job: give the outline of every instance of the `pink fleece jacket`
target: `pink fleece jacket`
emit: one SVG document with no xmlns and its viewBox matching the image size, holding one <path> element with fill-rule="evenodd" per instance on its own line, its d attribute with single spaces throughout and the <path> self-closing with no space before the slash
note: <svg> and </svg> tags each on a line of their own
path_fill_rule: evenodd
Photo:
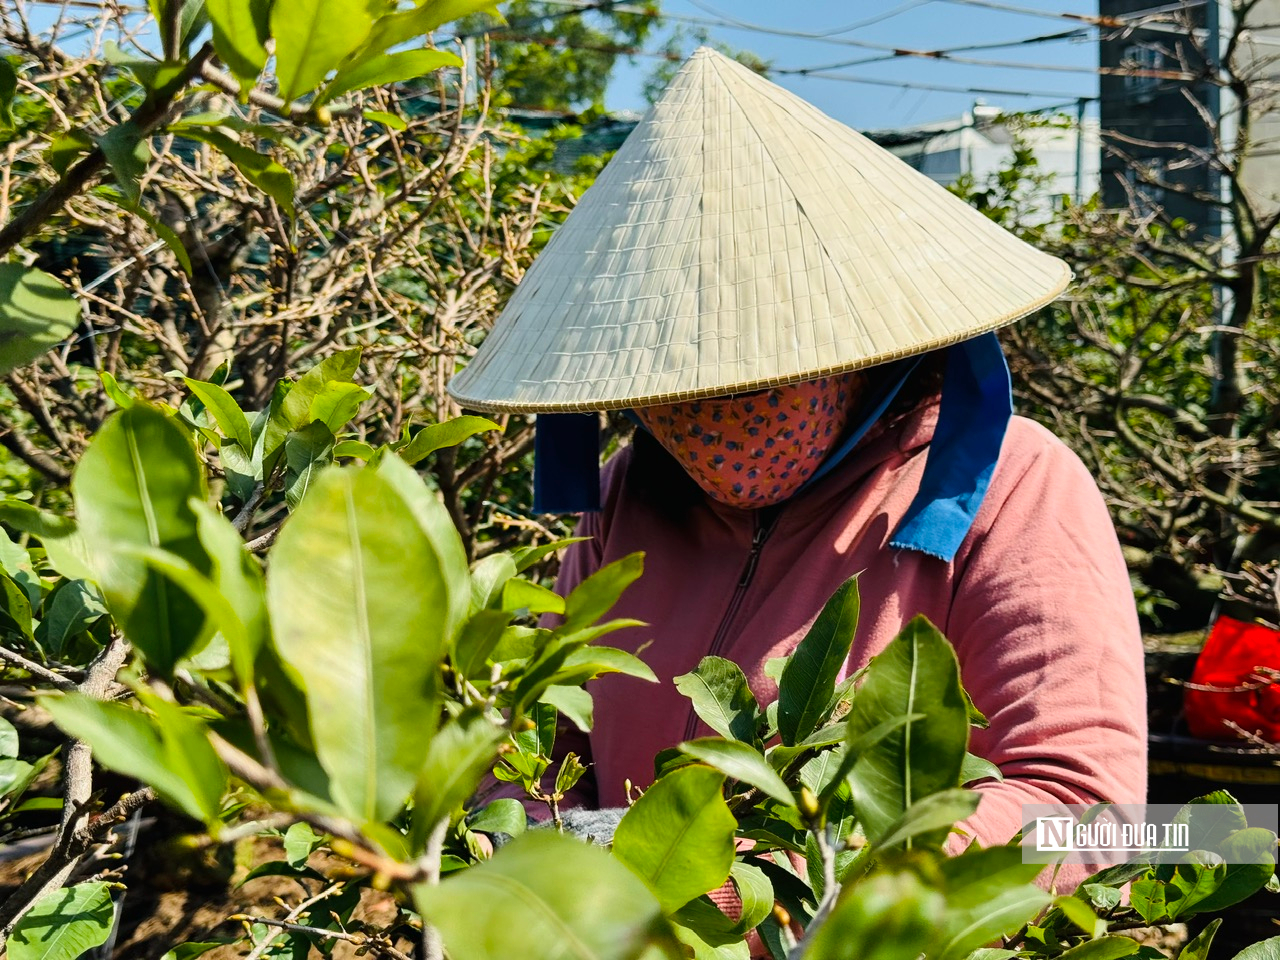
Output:
<svg viewBox="0 0 1280 960">
<path fill-rule="evenodd" d="M 605 467 L 602 512 L 583 516 L 577 533 L 593 538 L 569 549 L 557 586 L 564 594 L 599 566 L 638 550 L 645 553 L 645 575 L 624 594 L 611 616 L 634 617 L 649 625 L 615 633 L 606 642 L 641 653 L 661 683 L 609 675 L 594 682 L 595 724 L 588 743 L 563 744 L 592 760 L 600 807 L 624 804 L 624 781 L 650 784 L 654 754 L 691 736 L 710 735 L 671 682 L 711 653 L 739 663 L 762 705 L 776 699 L 776 685 L 764 674 L 765 661 L 793 650 L 833 591 L 853 573 L 860 573 L 861 615 L 846 673 L 865 665 L 915 614 L 925 614 L 955 644 L 965 685 L 991 728 L 973 733 L 970 750 L 998 765 L 1006 779 L 981 783 L 982 802 L 966 826 L 984 845 L 1004 843 L 1021 828 L 1021 803 L 1143 802 L 1146 794 L 1146 717 L 1142 646 L 1129 581 L 1108 512 L 1089 473 L 1070 450 L 1043 427 L 1023 418 L 1013 418 L 986 498 L 971 530 L 952 563 L 886 545 L 918 488 L 937 414 L 935 403 L 873 432 L 837 469 L 782 507 L 775 524 L 751 559 L 759 525 L 755 513 L 704 500 L 676 519 L 630 488 L 628 447 Z M 1068 870 L 1058 886 L 1081 879 Z"/>
</svg>

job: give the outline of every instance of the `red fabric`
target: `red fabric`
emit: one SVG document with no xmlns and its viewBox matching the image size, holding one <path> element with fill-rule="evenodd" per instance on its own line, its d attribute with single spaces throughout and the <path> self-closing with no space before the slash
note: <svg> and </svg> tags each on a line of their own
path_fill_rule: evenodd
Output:
<svg viewBox="0 0 1280 960">
<path fill-rule="evenodd" d="M 577 533 L 593 538 L 569 548 L 558 585 L 565 593 L 598 567 L 637 550 L 645 551 L 645 572 L 610 614 L 649 623 L 608 636 L 607 643 L 641 653 L 662 681 L 655 685 L 615 674 L 593 681 L 596 723 L 590 738 L 568 731 L 556 744 L 595 761 L 579 801 L 614 807 L 626 802 L 622 783 L 649 784 L 654 754 L 689 737 L 691 707 L 671 683 L 711 651 L 741 664 L 761 704 L 777 698 L 776 684 L 764 673 L 765 662 L 793 650 L 826 600 L 847 577 L 861 571 L 862 616 L 846 671 L 857 670 L 888 643 L 917 612 L 927 615 L 956 646 L 965 685 L 992 725 L 973 734 L 970 749 L 1001 767 L 1006 780 L 981 784 L 982 804 L 966 826 L 984 844 L 1003 843 L 1022 827 L 1022 803 L 1142 802 L 1146 784 L 1146 712 L 1142 646 L 1129 580 L 1110 518 L 1092 478 L 1077 458 L 1042 426 L 1014 417 L 978 519 L 952 563 L 886 545 L 918 489 L 938 409 L 933 406 L 873 434 L 829 475 L 786 503 L 759 557 L 749 591 L 734 599 L 753 535 L 752 514 L 707 499 L 674 517 L 634 490 L 626 466 L 632 451 L 622 450 L 604 472 L 603 512 L 584 516 Z M 1084 874 L 1064 869 L 1058 889 L 1070 891 Z M 693 722 L 693 737 L 711 732 Z"/>
<path fill-rule="evenodd" d="M 1256 689 L 1232 692 L 1189 689 L 1185 691 L 1186 722 L 1193 736 L 1209 739 L 1238 740 L 1238 734 L 1223 723 L 1229 720 L 1273 743 L 1280 743 L 1280 682 L 1267 683 L 1258 673 L 1259 667 L 1280 670 L 1280 631 L 1254 623 L 1248 623 L 1224 616 L 1218 618 L 1197 660 L 1191 681 L 1195 685 L 1223 688 L 1252 686 Z"/>
</svg>

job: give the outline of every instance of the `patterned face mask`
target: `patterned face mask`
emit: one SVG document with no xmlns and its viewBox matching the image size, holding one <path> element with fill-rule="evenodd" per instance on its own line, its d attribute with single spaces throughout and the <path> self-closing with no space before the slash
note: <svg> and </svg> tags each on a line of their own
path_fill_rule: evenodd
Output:
<svg viewBox="0 0 1280 960">
<path fill-rule="evenodd" d="M 739 395 L 640 408 L 634 411 L 643 424 L 710 497 L 738 508 L 757 508 L 779 503 L 796 491 L 821 463 L 842 432 L 854 401 L 866 379 L 855 372 Z"/>
</svg>

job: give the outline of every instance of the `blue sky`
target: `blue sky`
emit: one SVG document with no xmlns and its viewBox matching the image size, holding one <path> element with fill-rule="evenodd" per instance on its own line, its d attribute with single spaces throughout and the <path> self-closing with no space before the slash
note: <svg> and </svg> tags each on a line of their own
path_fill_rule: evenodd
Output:
<svg viewBox="0 0 1280 960">
<path fill-rule="evenodd" d="M 662 0 L 665 14 L 717 21 L 737 20 L 776 30 L 823 34 L 871 19 L 883 18 L 831 36 L 831 40 L 854 41 L 923 50 L 1002 42 L 1081 30 L 1084 38 L 957 53 L 968 58 L 1026 63 L 1026 69 L 972 65 L 909 57 L 834 69 L 829 72 L 893 82 L 1013 91 L 1042 91 L 1050 96 L 1023 97 L 999 93 L 948 92 L 897 88 L 794 75 L 775 75 L 773 79 L 837 119 L 857 128 L 880 128 L 955 118 L 979 99 L 1009 110 L 1041 108 L 1082 96 L 1096 96 L 1097 31 L 1078 21 L 967 5 L 956 0 L 789 0 Z M 880 56 L 882 52 L 823 40 L 781 36 L 723 23 L 707 27 L 713 40 L 751 50 L 780 69 L 809 68 Z M 620 57 L 606 101 L 610 110 L 643 109 L 642 83 L 659 60 L 638 56 L 633 64 Z M 998 0 L 999 5 L 1056 13 L 1097 14 L 1097 4 L 1078 0 Z M 1079 72 L 1051 69 L 1055 67 L 1077 68 Z"/>
</svg>

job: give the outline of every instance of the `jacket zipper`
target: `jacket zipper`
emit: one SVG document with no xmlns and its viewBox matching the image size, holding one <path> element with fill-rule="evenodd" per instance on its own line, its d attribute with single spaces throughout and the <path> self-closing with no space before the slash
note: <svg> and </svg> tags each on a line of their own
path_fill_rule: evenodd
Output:
<svg viewBox="0 0 1280 960">
<path fill-rule="evenodd" d="M 717 655 L 727 639 L 728 630 L 739 610 L 753 579 L 763 547 L 776 526 L 781 510 L 779 506 L 762 508 L 753 514 L 753 534 L 751 544 L 740 576 L 706 655 L 711 656 Z M 691 707 L 683 740 L 693 739 L 699 719 L 695 711 Z"/>
</svg>

